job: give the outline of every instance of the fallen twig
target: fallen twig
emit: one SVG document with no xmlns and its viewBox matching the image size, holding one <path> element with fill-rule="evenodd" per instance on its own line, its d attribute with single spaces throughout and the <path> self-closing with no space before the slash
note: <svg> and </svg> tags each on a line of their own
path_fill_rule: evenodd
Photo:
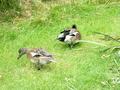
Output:
<svg viewBox="0 0 120 90">
<path fill-rule="evenodd" d="M 118 37 L 117 39 L 112 37 L 112 36 L 99 32 L 95 32 L 93 33 L 99 34 L 104 36 L 104 40 L 112 40 L 120 43 L 120 39 Z"/>
</svg>

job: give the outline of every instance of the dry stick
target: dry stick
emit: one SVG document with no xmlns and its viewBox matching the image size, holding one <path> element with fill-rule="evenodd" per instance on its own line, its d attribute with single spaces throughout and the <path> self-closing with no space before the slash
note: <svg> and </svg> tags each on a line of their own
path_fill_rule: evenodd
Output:
<svg viewBox="0 0 120 90">
<path fill-rule="evenodd" d="M 120 41 L 117 39 L 116 39 L 109 35 L 99 32 L 94 32 L 94 33 L 102 35 L 106 38 L 104 39 L 108 38 L 109 39 L 120 43 Z"/>
<path fill-rule="evenodd" d="M 111 46 L 113 47 L 109 47 L 102 51 L 105 52 L 109 50 L 112 49 L 112 53 L 115 49 L 120 49 L 120 46 Z"/>
<path fill-rule="evenodd" d="M 94 32 L 94 33 L 102 35 L 106 38 L 107 38 L 120 43 L 119 39 L 116 39 L 109 35 L 99 32 Z M 102 51 L 105 52 L 112 48 L 114 49 L 118 47 L 114 46 L 113 47 L 109 47 L 106 49 Z"/>
</svg>

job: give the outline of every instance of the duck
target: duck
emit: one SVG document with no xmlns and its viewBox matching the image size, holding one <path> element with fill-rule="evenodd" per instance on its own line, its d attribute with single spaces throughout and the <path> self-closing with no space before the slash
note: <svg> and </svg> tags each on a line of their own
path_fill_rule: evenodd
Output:
<svg viewBox="0 0 120 90">
<path fill-rule="evenodd" d="M 80 39 L 81 41 L 81 35 L 79 31 L 78 32 L 77 27 L 74 23 L 74 25 L 72 25 L 72 28 L 64 30 L 65 31 L 60 32 L 60 34 L 58 36 L 58 40 L 66 43 L 72 48 L 77 42 L 78 44 Z"/>
<path fill-rule="evenodd" d="M 41 48 L 20 48 L 18 51 L 18 55 L 17 59 L 19 59 L 24 55 L 26 54 L 28 59 L 33 63 L 35 64 L 38 70 L 40 70 L 43 66 L 52 62 L 56 62 L 53 57 L 54 56 L 43 49 Z"/>
</svg>

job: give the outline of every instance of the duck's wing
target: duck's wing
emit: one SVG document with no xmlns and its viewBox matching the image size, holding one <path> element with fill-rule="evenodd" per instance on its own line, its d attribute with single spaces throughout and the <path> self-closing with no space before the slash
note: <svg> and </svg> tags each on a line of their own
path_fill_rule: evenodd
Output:
<svg viewBox="0 0 120 90">
<path fill-rule="evenodd" d="M 43 56 L 39 53 L 33 52 L 30 52 L 31 56 L 34 57 L 38 57 Z"/>
<path fill-rule="evenodd" d="M 43 56 L 39 58 L 39 63 L 44 64 L 46 64 L 52 62 L 57 62 L 51 57 L 47 57 Z"/>
<path fill-rule="evenodd" d="M 52 54 L 48 53 L 48 52 L 41 48 L 37 48 L 35 51 L 36 55 L 35 53 L 35 56 L 41 56 L 52 57 Z"/>
<path fill-rule="evenodd" d="M 52 57 L 52 54 L 48 53 L 48 52 L 44 50 L 42 51 L 41 52 L 41 53 L 43 56 Z"/>
<path fill-rule="evenodd" d="M 68 29 L 63 30 L 65 31 L 60 32 L 60 33 L 57 37 L 58 40 L 62 42 L 64 42 L 66 35 L 69 35 L 70 30 Z"/>
</svg>

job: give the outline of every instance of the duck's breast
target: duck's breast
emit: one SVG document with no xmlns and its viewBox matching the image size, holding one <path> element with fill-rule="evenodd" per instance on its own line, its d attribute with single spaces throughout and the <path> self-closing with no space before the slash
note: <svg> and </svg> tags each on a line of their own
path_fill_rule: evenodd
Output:
<svg viewBox="0 0 120 90">
<path fill-rule="evenodd" d="M 27 56 L 32 63 L 37 63 L 39 59 L 40 55 L 38 55 L 38 54 L 33 52 L 29 52 L 27 55 Z"/>
<path fill-rule="evenodd" d="M 64 41 L 64 42 L 69 43 L 71 43 L 73 36 L 67 35 Z"/>
</svg>

